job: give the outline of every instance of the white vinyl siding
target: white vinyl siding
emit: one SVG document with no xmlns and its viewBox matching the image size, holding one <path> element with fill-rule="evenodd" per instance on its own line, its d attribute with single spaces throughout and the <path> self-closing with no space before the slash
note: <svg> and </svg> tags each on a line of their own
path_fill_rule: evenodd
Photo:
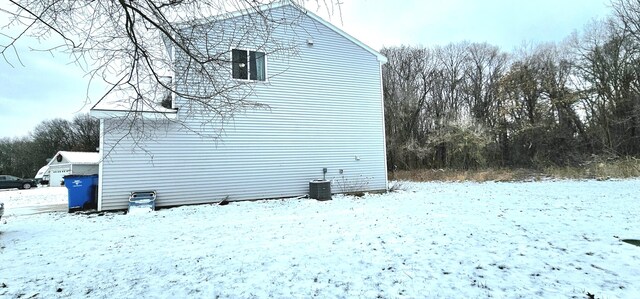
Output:
<svg viewBox="0 0 640 299">
<path fill-rule="evenodd" d="M 359 185 L 359 191 L 381 191 L 387 188 L 384 144 L 384 129 L 380 65 L 376 56 L 313 19 L 306 17 L 300 21 L 306 35 L 296 41 L 299 52 L 294 56 L 270 55 L 266 48 L 268 63 L 267 83 L 253 84 L 255 95 L 250 99 L 268 105 L 270 109 L 252 110 L 236 115 L 233 120 L 226 124 L 219 140 L 204 138 L 181 128 L 178 124 L 169 124 L 152 134 L 154 138 L 135 145 L 138 140 L 125 138 L 113 131 L 103 136 L 104 147 L 109 153 L 102 162 L 101 210 L 126 209 L 130 191 L 153 190 L 158 191 L 157 206 L 163 206 L 215 202 L 223 199 L 240 200 L 297 196 L 307 194 L 309 180 L 323 178 L 322 168 L 328 168 L 326 178 L 333 181 L 332 192 L 341 192 L 338 186 L 344 183 Z M 189 115 L 182 98 L 175 98 L 179 119 L 195 128 L 201 123 Z M 284 31 L 275 31 L 275 38 L 285 39 L 294 34 Z M 188 89 L 194 83 L 177 77 L 177 83 Z M 106 128 L 115 126 L 118 120 L 104 120 Z M 306 43 L 307 38 L 313 38 L 313 46 Z M 204 131 L 205 135 L 218 133 Z"/>
</svg>

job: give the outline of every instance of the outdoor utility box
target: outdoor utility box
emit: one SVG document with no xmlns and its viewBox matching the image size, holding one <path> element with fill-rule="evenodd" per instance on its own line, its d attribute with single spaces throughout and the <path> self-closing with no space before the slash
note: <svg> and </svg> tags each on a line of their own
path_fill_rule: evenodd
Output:
<svg viewBox="0 0 640 299">
<path fill-rule="evenodd" d="M 327 180 L 313 180 L 309 182 L 309 196 L 314 199 L 322 201 L 327 200 L 331 200 L 331 182 Z"/>
<path fill-rule="evenodd" d="M 131 192 L 129 199 L 129 206 L 128 213 L 137 212 L 155 211 L 156 195 L 156 191 L 137 191 L 135 192 Z"/>
<path fill-rule="evenodd" d="M 64 184 L 68 191 L 68 211 L 70 212 L 78 210 L 95 209 L 96 207 L 97 197 L 98 175 L 68 175 L 63 177 L 64 181 Z"/>
</svg>

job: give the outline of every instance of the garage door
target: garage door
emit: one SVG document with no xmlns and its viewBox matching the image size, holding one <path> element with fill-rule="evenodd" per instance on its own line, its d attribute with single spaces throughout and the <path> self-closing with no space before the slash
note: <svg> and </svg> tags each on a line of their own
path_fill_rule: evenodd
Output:
<svg viewBox="0 0 640 299">
<path fill-rule="evenodd" d="M 63 181 L 64 181 L 63 177 L 66 175 L 71 174 L 71 170 L 69 166 L 67 166 L 63 168 L 50 168 L 50 186 L 59 186 L 63 185 Z"/>
</svg>

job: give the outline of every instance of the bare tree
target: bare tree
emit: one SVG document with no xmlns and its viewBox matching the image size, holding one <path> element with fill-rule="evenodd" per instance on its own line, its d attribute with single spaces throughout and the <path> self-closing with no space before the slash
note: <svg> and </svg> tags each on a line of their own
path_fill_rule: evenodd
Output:
<svg viewBox="0 0 640 299">
<path fill-rule="evenodd" d="M 468 42 L 449 44 L 443 47 L 435 47 L 437 66 L 437 74 L 433 94 L 432 102 L 429 108 L 435 113 L 436 122 L 435 127 L 438 128 L 468 120 L 468 110 L 464 109 L 465 101 L 463 100 L 465 79 L 465 65 L 468 60 Z"/>
<path fill-rule="evenodd" d="M 613 0 L 612 5 L 614 12 L 614 17 L 619 21 L 615 23 L 623 33 L 622 37 L 625 41 L 624 52 L 626 57 L 630 58 L 630 65 L 625 66 L 626 70 L 625 78 L 628 82 L 627 102 L 625 108 L 629 110 L 627 129 L 631 138 L 631 144 L 628 145 L 625 154 L 640 152 L 640 54 L 640 2 L 631 0 Z"/>
<path fill-rule="evenodd" d="M 73 145 L 72 149 L 76 151 L 85 151 L 92 152 L 97 150 L 95 149 L 99 146 L 100 126 L 99 121 L 91 117 L 87 114 L 81 114 L 74 117 L 72 122 L 73 138 Z"/>
<path fill-rule="evenodd" d="M 622 29 L 630 34 L 636 42 L 640 42 L 640 3 L 636 0 L 612 0 L 611 4 L 615 18 L 620 21 L 621 29 Z"/>
<path fill-rule="evenodd" d="M 500 68 L 505 67 L 498 60 L 503 56 L 496 51 L 493 56 L 480 53 L 481 45 L 465 43 L 432 48 L 412 47 L 387 48 L 382 51 L 390 60 L 383 68 L 383 74 L 385 98 L 385 116 L 389 165 L 396 165 L 402 168 L 429 167 L 450 167 L 471 168 L 486 164 L 482 152 L 488 141 L 482 128 L 484 120 L 473 119 L 470 107 L 491 97 L 492 89 L 497 89 L 497 82 L 489 84 L 487 82 L 499 81 Z M 482 93 L 476 101 L 474 91 Z M 474 68 L 472 61 L 476 62 Z"/>
<path fill-rule="evenodd" d="M 471 111 L 471 116 L 488 127 L 494 127 L 494 118 L 490 116 L 498 111 L 496 106 L 498 98 L 499 86 L 499 81 L 506 71 L 508 60 L 508 55 L 501 52 L 499 48 L 485 43 L 479 44 L 474 44 L 468 45 L 468 60 L 466 73 L 467 77 L 467 104 Z"/>
<path fill-rule="evenodd" d="M 429 99 L 434 73 L 432 51 L 419 47 L 384 48 L 382 52 L 388 59 L 388 63 L 383 66 L 383 79 L 385 103 L 385 125 L 387 138 L 388 160 L 388 165 L 394 165 L 404 168 L 416 167 L 416 161 L 421 159 L 419 145 L 429 129 L 424 114 L 428 112 L 426 108 Z M 413 161 L 410 165 L 406 163 Z"/>
<path fill-rule="evenodd" d="M 638 66 L 640 62 L 640 40 L 636 40 L 630 32 L 625 29 L 617 19 L 610 19 L 590 25 L 581 36 L 573 36 L 572 47 L 575 54 L 575 75 L 581 79 L 582 90 L 580 100 L 584 104 L 587 120 L 592 124 L 591 129 L 598 146 L 604 149 L 607 154 L 615 156 L 637 154 L 640 149 L 640 91 L 638 84 L 640 84 L 640 70 Z"/>
<path fill-rule="evenodd" d="M 466 74 L 466 100 L 475 126 L 484 130 L 486 134 L 490 134 L 498 149 L 492 155 L 492 160 L 496 160 L 500 166 L 504 166 L 508 158 L 508 138 L 506 112 L 504 108 L 505 105 L 502 97 L 500 97 L 500 83 L 508 68 L 509 60 L 509 55 L 501 51 L 498 47 L 484 43 L 480 44 L 474 43 L 468 46 L 468 58 Z"/>
<path fill-rule="evenodd" d="M 37 161 L 36 157 L 39 156 L 37 151 L 38 149 L 30 138 L 26 137 L 21 137 L 19 138 L 0 138 L 0 174 L 8 174 L 23 177 L 31 177 L 34 175 L 38 168 L 44 165 L 44 161 Z"/>
<path fill-rule="evenodd" d="M 58 119 L 46 120 L 37 125 L 31 135 L 36 145 L 42 149 L 47 149 L 42 151 L 45 155 L 38 160 L 42 160 L 53 156 L 57 151 L 64 150 L 71 150 L 73 147 L 73 131 L 72 124 L 65 119 L 57 118 Z"/>
<path fill-rule="evenodd" d="M 247 99 L 253 90 L 244 82 L 220 79 L 229 77 L 221 74 L 229 71 L 231 46 L 249 41 L 260 44 L 260 50 L 270 55 L 296 55 L 295 46 L 279 39 L 271 34 L 278 27 L 296 27 L 303 12 L 283 18 L 272 16 L 269 10 L 277 1 L 273 0 L 256 1 L 234 0 L 140 0 L 63 1 L 57 0 L 9 0 L 10 5 L 0 8 L 0 13 L 10 17 L 10 23 L 3 26 L 1 34 L 9 41 L 0 46 L 0 53 L 5 61 L 10 64 L 20 63 L 20 54 L 16 46 L 25 36 L 60 42 L 42 50 L 49 51 L 62 51 L 69 54 L 74 62 L 86 72 L 92 82 L 98 80 L 107 84 L 108 89 L 98 102 L 111 100 L 122 109 L 133 111 L 127 118 L 131 129 L 143 128 L 139 113 L 146 110 L 165 111 L 172 108 L 168 99 L 179 97 L 187 103 L 184 108 L 201 114 L 203 123 L 218 123 L 230 118 L 238 111 L 261 107 L 260 103 Z M 197 88 L 177 89 L 173 76 L 189 77 L 198 80 Z M 253 13 L 242 18 L 241 26 L 227 26 L 226 20 L 236 16 L 233 11 L 243 11 Z M 319 0 L 315 2 L 319 7 L 334 8 L 330 2 Z M 286 1 L 296 6 L 302 6 L 305 1 Z M 173 60 L 178 55 L 183 63 L 178 64 Z"/>
</svg>

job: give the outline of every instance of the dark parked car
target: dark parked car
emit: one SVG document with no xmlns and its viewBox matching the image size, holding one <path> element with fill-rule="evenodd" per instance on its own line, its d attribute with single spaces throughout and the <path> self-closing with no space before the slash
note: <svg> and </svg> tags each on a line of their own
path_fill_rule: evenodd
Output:
<svg viewBox="0 0 640 299">
<path fill-rule="evenodd" d="M 31 179 L 25 179 L 9 175 L 0 175 L 0 189 L 12 188 L 27 189 L 37 186 L 35 180 Z"/>
</svg>

